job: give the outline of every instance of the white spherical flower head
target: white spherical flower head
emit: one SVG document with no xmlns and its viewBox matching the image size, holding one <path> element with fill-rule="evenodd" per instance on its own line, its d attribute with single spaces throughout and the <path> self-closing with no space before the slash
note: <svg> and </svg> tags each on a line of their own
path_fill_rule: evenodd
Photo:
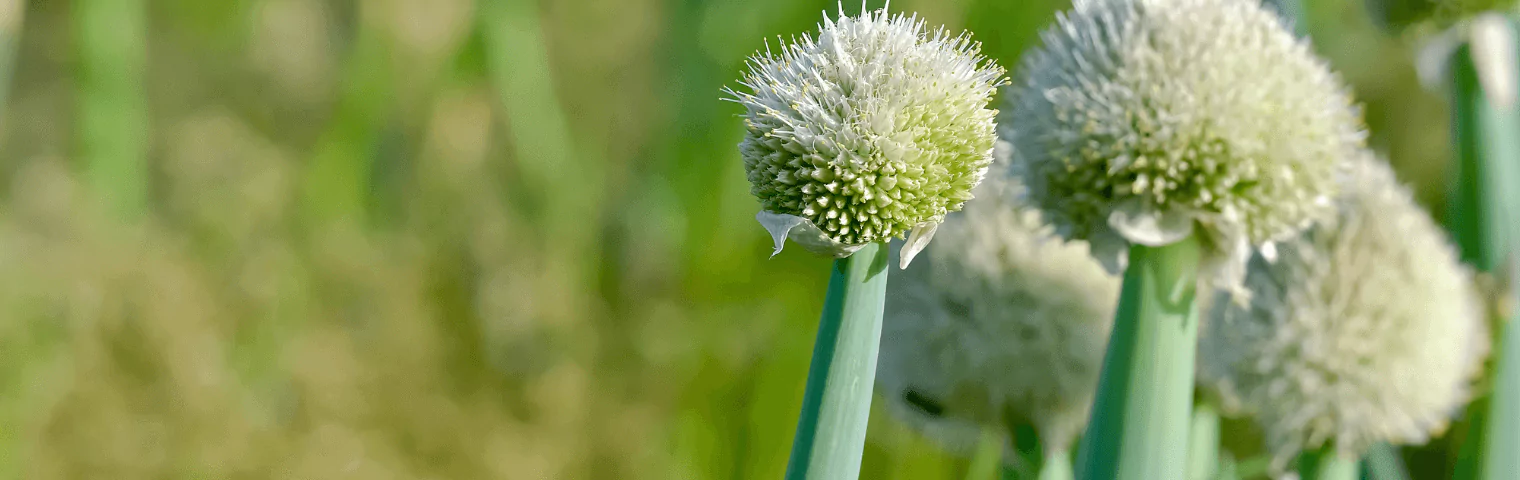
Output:
<svg viewBox="0 0 1520 480">
<path fill-rule="evenodd" d="M 1335 160 L 1348 157 L 1364 142 L 1359 115 L 1340 80 L 1258 0 L 1075 0 L 1073 9 L 1058 16 L 1056 24 L 1042 33 L 1043 45 L 1026 55 L 1011 94 L 1001 136 L 1014 146 L 1014 170 L 1028 184 L 1032 200 L 1065 237 L 1091 241 L 1095 254 L 1113 270 L 1123 269 L 1129 244 L 1161 246 L 1195 234 L 1205 245 L 1204 281 L 1236 291 L 1252 246 L 1288 238 L 1330 213 Z"/>
<path fill-rule="evenodd" d="M 1010 195 L 998 192 L 1007 181 L 992 177 L 978 191 L 978 198 L 967 205 L 966 211 L 947 220 L 922 260 L 889 282 L 877 386 L 894 415 L 952 451 L 969 451 L 984 425 L 1006 433 L 1008 424 L 1033 424 L 1047 448 L 1066 449 L 1084 427 L 1095 391 L 1120 282 L 1096 263 L 1082 243 L 1057 239 L 1034 210 L 1014 205 Z"/>
<path fill-rule="evenodd" d="M 923 246 L 948 212 L 959 210 L 988 169 L 995 135 L 995 110 L 987 108 L 1003 78 L 1003 70 L 981 56 L 968 35 L 951 36 L 941 29 L 930 33 L 918 18 L 887 14 L 884 9 L 854 17 L 825 18 L 816 39 L 807 35 L 782 47 L 780 54 L 764 53 L 752 57 L 742 84 L 749 91 L 726 90 L 730 99 L 745 106 L 746 135 L 739 148 L 752 189 L 764 209 L 758 217 L 775 238 L 777 253 L 788 236 L 812 251 L 844 258 L 865 244 L 912 234 L 904 261 Z"/>
<path fill-rule="evenodd" d="M 1199 372 L 1201 384 L 1216 389 L 1228 407 L 1256 417 L 1280 466 L 1300 451 L 1330 445 L 1354 457 L 1374 442 L 1421 444 L 1445 427 L 1450 416 L 1469 398 L 1470 384 L 1481 368 L 1489 340 L 1482 310 L 1468 272 L 1443 234 L 1383 162 L 1366 153 L 1350 163 L 1344 194 L 1338 201 L 1338 217 L 1280 245 L 1275 263 L 1253 257 L 1245 284 L 1254 292 L 1249 305 L 1215 301 L 1200 337 Z"/>
</svg>

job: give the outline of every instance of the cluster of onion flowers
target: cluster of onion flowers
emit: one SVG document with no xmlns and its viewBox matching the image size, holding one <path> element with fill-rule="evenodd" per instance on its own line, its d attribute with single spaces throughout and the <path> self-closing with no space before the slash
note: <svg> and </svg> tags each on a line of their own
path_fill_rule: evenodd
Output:
<svg viewBox="0 0 1520 480">
<path fill-rule="evenodd" d="M 1005 435 L 1019 425 L 1033 425 L 1048 455 L 1065 453 L 1086 424 L 1117 297 L 1119 281 L 1092 259 L 1084 243 L 1059 240 L 1035 211 L 1017 203 L 1017 184 L 993 175 L 977 189 L 977 198 L 941 226 L 936 240 L 915 263 L 890 282 L 877 387 L 890 412 L 952 452 L 969 452 L 987 428 Z"/>
<path fill-rule="evenodd" d="M 746 134 L 738 149 L 777 253 L 787 240 L 838 260 L 824 310 L 817 348 L 789 472 L 849 473 L 819 460 L 814 428 L 824 423 L 863 425 L 859 375 L 870 373 L 893 413 L 953 450 L 965 450 L 988 428 L 1034 425 L 1050 454 L 1063 455 L 1079 435 L 1078 476 L 1133 479 L 1181 477 L 1197 357 L 1200 297 L 1213 321 L 1204 332 L 1202 378 L 1237 410 L 1260 419 L 1278 460 L 1327 445 L 1348 457 L 1374 442 L 1420 442 L 1435 432 L 1465 399 L 1487 342 L 1467 276 L 1436 227 L 1367 148 L 1359 111 L 1342 81 L 1280 17 L 1256 0 L 1075 0 L 1024 57 L 1001 116 L 985 106 L 1002 82 L 1002 70 L 981 57 L 968 36 L 926 32 L 920 20 L 879 11 L 825 21 L 819 32 L 752 58 L 741 91 L 728 90 L 729 99 L 744 106 Z M 895 262 L 907 271 L 888 285 L 884 243 L 906 238 Z M 1374 379 L 1407 374 L 1416 376 L 1425 388 Z M 1007 156 L 984 183 L 999 138 Z M 1375 297 L 1418 290 L 1391 303 Z M 927 260 L 908 268 L 920 250 Z"/>
</svg>

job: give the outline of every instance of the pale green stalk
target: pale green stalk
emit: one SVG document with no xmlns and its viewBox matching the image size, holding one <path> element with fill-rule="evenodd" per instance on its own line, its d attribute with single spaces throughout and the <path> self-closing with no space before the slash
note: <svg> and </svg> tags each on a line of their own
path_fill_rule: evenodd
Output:
<svg viewBox="0 0 1520 480">
<path fill-rule="evenodd" d="M 1359 463 L 1357 459 L 1336 452 L 1331 448 L 1327 448 L 1320 451 L 1303 453 L 1299 459 L 1299 475 L 1302 480 L 1359 480 Z"/>
<path fill-rule="evenodd" d="M 1363 465 L 1365 476 L 1368 480 L 1409 480 L 1409 475 L 1395 447 L 1386 443 L 1377 443 L 1364 454 Z"/>
<path fill-rule="evenodd" d="M 1043 464 L 1042 463 L 1038 479 L 1041 480 L 1073 480 L 1073 472 L 1069 453 L 1065 450 L 1054 450 L 1046 454 Z"/>
<path fill-rule="evenodd" d="M 884 243 L 869 243 L 849 257 L 835 261 L 816 340 L 792 451 L 785 478 L 789 480 L 852 480 L 858 478 L 865 440 L 881 334 L 887 275 L 888 254 Z"/>
<path fill-rule="evenodd" d="M 149 171 L 147 161 L 149 122 L 144 85 L 147 56 L 146 0 L 76 0 L 70 6 L 73 20 L 72 31 L 77 56 L 75 140 L 88 184 L 116 216 L 129 221 L 143 216 L 147 207 Z"/>
<path fill-rule="evenodd" d="M 1195 406 L 1192 417 L 1189 437 L 1188 480 L 1209 480 L 1215 477 L 1219 468 L 1218 456 L 1220 436 L 1220 419 L 1216 408 L 1208 402 L 1200 402 Z"/>
<path fill-rule="evenodd" d="M 1449 64 L 1452 98 L 1452 119 L 1456 174 L 1448 217 L 1449 227 L 1464 259 L 1479 270 L 1509 281 L 1515 209 L 1514 186 L 1520 184 L 1516 171 L 1520 164 L 1520 112 L 1513 104 L 1501 105 L 1489 98 L 1480 84 L 1470 45 L 1462 45 L 1454 53 Z M 1470 410 L 1470 429 L 1459 456 L 1456 478 L 1464 480 L 1488 480 L 1520 478 L 1520 362 L 1520 331 L 1516 331 L 1512 313 L 1497 310 L 1510 318 L 1499 319 L 1499 346 L 1495 351 L 1494 389 L 1486 401 L 1475 402 Z M 1512 303 L 1516 297 L 1513 291 L 1499 291 L 1495 302 Z M 1506 72 L 1512 88 L 1519 72 Z"/>
<path fill-rule="evenodd" d="M 967 471 L 966 480 L 997 480 L 999 475 L 1003 449 L 1003 435 L 994 429 L 988 429 L 983 432 Z"/>
<path fill-rule="evenodd" d="M 1077 466 L 1077 477 L 1084 480 L 1146 480 L 1185 477 L 1187 469 L 1188 431 L 1192 402 L 1197 335 L 1196 280 L 1201 254 L 1199 242 L 1191 237 L 1163 247 L 1131 246 L 1113 331 L 1104 360 L 1091 420 L 1082 441 Z"/>
</svg>

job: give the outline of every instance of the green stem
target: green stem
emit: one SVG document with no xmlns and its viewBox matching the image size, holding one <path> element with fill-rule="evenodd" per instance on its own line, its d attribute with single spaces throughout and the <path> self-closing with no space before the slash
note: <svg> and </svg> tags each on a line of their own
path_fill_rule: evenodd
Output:
<svg viewBox="0 0 1520 480">
<path fill-rule="evenodd" d="M 858 478 L 866 433 L 880 340 L 887 273 L 888 254 L 884 244 L 872 242 L 849 257 L 835 261 L 816 340 L 792 451 L 785 478 L 789 480 L 850 480 Z"/>
<path fill-rule="evenodd" d="M 1464 260 L 1480 271 L 1494 274 L 1504 281 L 1515 281 L 1510 276 L 1516 209 L 1514 185 L 1520 185 L 1520 137 L 1513 133 L 1520 130 L 1520 109 L 1492 101 L 1482 87 L 1470 45 L 1464 44 L 1455 51 L 1450 62 L 1453 137 L 1456 170 L 1449 202 L 1448 226 Z M 1498 318 L 1499 344 L 1495 351 L 1494 389 L 1490 396 L 1473 403 L 1469 411 L 1469 428 L 1458 457 L 1455 478 L 1463 480 L 1515 478 L 1520 469 L 1520 364 L 1520 340 L 1510 318 Z M 1511 303 L 1516 299 L 1514 291 L 1497 291 L 1493 300 L 1500 304 Z M 1512 71 L 1506 76 L 1512 80 L 1520 76 L 1520 72 Z"/>
<path fill-rule="evenodd" d="M 1214 478 L 1218 470 L 1218 449 L 1220 438 L 1220 419 L 1216 408 L 1210 402 L 1200 402 L 1195 406 L 1192 417 L 1189 439 L 1188 480 L 1208 480 Z"/>
<path fill-rule="evenodd" d="M 1452 78 L 1452 136 L 1454 141 L 1455 167 L 1454 190 L 1448 203 L 1448 225 L 1464 260 L 1484 272 L 1501 272 L 1510 250 L 1511 223 L 1509 216 L 1514 204 L 1511 193 L 1517 179 L 1516 168 L 1520 166 L 1520 137 L 1513 133 L 1520 130 L 1520 112 L 1512 106 L 1503 107 L 1489 101 L 1479 81 L 1479 76 L 1468 44 L 1457 48 L 1450 63 Z"/>
<path fill-rule="evenodd" d="M 1046 453 L 1045 458 L 1041 467 L 1038 480 L 1073 480 L 1073 474 L 1069 452 L 1065 450 L 1055 450 Z"/>
<path fill-rule="evenodd" d="M 1201 253 L 1198 241 L 1191 237 L 1163 247 L 1132 246 L 1111 338 L 1107 348 L 1089 428 L 1082 441 L 1076 475 L 1083 480 L 1146 480 L 1184 477 L 1187 469 L 1187 439 L 1192 398 L 1197 331 L 1196 279 Z"/>
<path fill-rule="evenodd" d="M 982 434 L 976 450 L 972 458 L 967 471 L 966 480 L 997 480 L 999 473 L 1002 462 L 1003 444 L 1003 435 L 997 429 L 986 429 Z"/>
<path fill-rule="evenodd" d="M 1396 448 L 1389 444 L 1380 442 L 1371 447 L 1363 458 L 1365 478 L 1369 480 L 1409 480 L 1409 475 Z"/>
<path fill-rule="evenodd" d="M 1301 480 L 1357 480 L 1359 473 L 1359 463 L 1356 458 L 1337 453 L 1331 447 L 1315 452 L 1306 452 L 1301 455 L 1299 461 L 1299 472 Z"/>
<path fill-rule="evenodd" d="M 1211 478 L 1213 480 L 1241 480 L 1245 478 L 1240 473 L 1239 467 L 1234 457 L 1226 452 L 1219 456 L 1218 465 L 1216 472 Z"/>
<path fill-rule="evenodd" d="M 1520 328 L 1516 328 L 1516 321 L 1512 318 L 1504 322 L 1502 336 L 1500 340 L 1501 350 L 1494 371 L 1494 387 L 1487 405 L 1486 420 L 1476 442 L 1482 453 L 1469 460 L 1481 463 L 1482 471 L 1481 479 L 1491 480 L 1520 478 Z"/>
<path fill-rule="evenodd" d="M 147 209 L 148 181 L 147 153 L 148 145 L 148 119 L 144 83 L 147 55 L 146 9 L 145 0 L 77 0 L 71 6 L 73 35 L 78 58 L 77 97 L 76 139 L 87 182 L 110 210 L 122 219 L 131 220 L 141 217 Z"/>
<path fill-rule="evenodd" d="M 1266 456 L 1259 456 L 1235 462 L 1232 467 L 1235 478 L 1245 479 L 1247 480 L 1262 477 L 1267 477 L 1271 470 L 1271 459 Z"/>
<path fill-rule="evenodd" d="M 1012 462 L 1004 462 L 1002 480 L 1026 480 L 1036 478 L 1042 470 L 1045 458 L 1045 451 L 1044 442 L 1033 425 L 1025 422 L 1018 422 L 1007 426 L 1015 457 Z M 1019 417 L 1010 411 L 1005 414 L 1011 419 Z"/>
</svg>

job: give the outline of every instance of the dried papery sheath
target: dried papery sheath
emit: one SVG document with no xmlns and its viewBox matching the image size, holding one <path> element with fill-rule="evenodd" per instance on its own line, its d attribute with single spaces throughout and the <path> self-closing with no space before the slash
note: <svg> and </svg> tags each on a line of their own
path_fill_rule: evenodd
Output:
<svg viewBox="0 0 1520 480">
<path fill-rule="evenodd" d="M 989 167 L 995 135 L 995 110 L 986 108 L 1003 80 L 1003 70 L 978 54 L 979 47 L 966 33 L 954 37 L 943 30 L 928 31 L 918 18 L 890 14 L 882 9 L 856 17 L 826 18 L 816 38 L 807 35 L 781 47 L 779 54 L 766 51 L 751 58 L 742 91 L 726 89 L 729 99 L 745 106 L 746 135 L 739 148 L 752 190 L 763 206 L 758 219 L 774 236 L 778 253 L 788 236 L 814 253 L 846 257 L 864 244 L 908 236 L 901 262 L 905 265 L 928 240 L 947 213 L 960 209 Z"/>
<path fill-rule="evenodd" d="M 1458 408 L 1470 397 L 1470 384 L 1479 371 L 1489 343 L 1487 327 L 1468 272 L 1442 232 L 1397 181 L 1385 163 L 1365 152 L 1350 163 L 1336 218 L 1280 245 L 1275 263 L 1253 257 L 1245 284 L 1254 292 L 1249 306 L 1214 301 L 1199 344 L 1200 383 L 1215 388 L 1229 408 L 1253 415 L 1262 426 L 1279 466 L 1301 451 L 1331 446 L 1354 459 L 1373 443 L 1419 444 L 1441 431 Z"/>
<path fill-rule="evenodd" d="M 1025 56 L 1012 92 L 1000 135 L 1014 146 L 1014 172 L 1028 184 L 1032 201 L 1065 238 L 1088 240 L 1099 259 L 1116 272 L 1124 267 L 1129 245 L 1163 246 L 1195 234 L 1204 245 L 1203 281 L 1236 292 L 1252 245 L 1263 246 L 1290 237 L 1330 213 L 1336 159 L 1347 158 L 1365 142 L 1359 115 L 1340 80 L 1258 0 L 1079 0 L 1042 34 L 1042 45 Z"/>
<path fill-rule="evenodd" d="M 941 226 L 936 241 L 924 253 L 924 258 L 889 283 L 877 388 L 896 416 L 953 452 L 969 452 L 986 426 L 1002 431 L 1015 424 L 1035 425 L 1046 448 L 1065 451 L 1086 423 L 1112 321 L 1120 281 L 1095 262 L 1082 242 L 1064 242 L 1039 220 L 1039 213 L 1016 204 L 1008 181 L 995 175 L 977 189 L 977 198 Z"/>
</svg>

